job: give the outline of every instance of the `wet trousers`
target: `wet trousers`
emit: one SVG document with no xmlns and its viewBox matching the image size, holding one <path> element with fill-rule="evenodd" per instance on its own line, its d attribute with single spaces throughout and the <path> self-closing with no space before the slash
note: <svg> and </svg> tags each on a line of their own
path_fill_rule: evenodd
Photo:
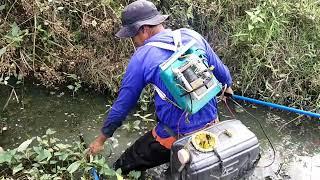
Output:
<svg viewBox="0 0 320 180">
<path fill-rule="evenodd" d="M 129 172 L 134 170 L 139 171 L 143 171 L 150 168 L 166 163 L 170 161 L 170 150 L 161 145 L 154 137 L 151 130 L 141 137 L 121 155 L 119 159 L 115 162 L 113 166 L 115 170 L 121 168 L 123 174 L 128 174 Z"/>
</svg>

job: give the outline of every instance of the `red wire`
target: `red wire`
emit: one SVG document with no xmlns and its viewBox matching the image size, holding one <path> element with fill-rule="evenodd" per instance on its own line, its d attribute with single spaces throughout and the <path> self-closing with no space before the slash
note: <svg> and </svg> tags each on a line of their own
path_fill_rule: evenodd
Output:
<svg viewBox="0 0 320 180">
<path fill-rule="evenodd" d="M 225 105 L 231 114 L 232 114 L 233 118 L 236 118 L 234 113 L 233 113 L 231 109 L 228 105 L 225 98 L 224 100 L 223 98 L 223 101 Z"/>
<path fill-rule="evenodd" d="M 180 133 L 180 122 L 182 118 L 186 111 L 184 111 L 180 117 L 177 124 L 177 130 L 178 128 L 177 135 L 179 139 Z"/>
</svg>

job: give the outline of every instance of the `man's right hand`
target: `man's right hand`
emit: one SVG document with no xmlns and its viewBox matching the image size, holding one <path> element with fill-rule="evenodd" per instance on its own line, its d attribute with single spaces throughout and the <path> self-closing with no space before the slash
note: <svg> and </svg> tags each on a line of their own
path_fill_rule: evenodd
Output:
<svg viewBox="0 0 320 180">
<path fill-rule="evenodd" d="M 231 97 L 234 93 L 231 87 L 230 87 L 226 88 L 226 90 L 224 92 L 224 96 L 229 97 Z"/>
<path fill-rule="evenodd" d="M 105 135 L 101 134 L 90 144 L 89 148 L 89 152 L 91 155 L 95 155 L 100 152 L 100 151 L 104 149 L 104 143 L 107 139 L 107 137 Z"/>
</svg>

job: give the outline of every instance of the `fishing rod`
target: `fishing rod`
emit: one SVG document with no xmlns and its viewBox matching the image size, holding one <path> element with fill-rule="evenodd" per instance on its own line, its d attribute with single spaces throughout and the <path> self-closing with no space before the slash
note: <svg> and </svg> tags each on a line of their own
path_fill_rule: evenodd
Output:
<svg viewBox="0 0 320 180">
<path fill-rule="evenodd" d="M 311 111 L 306 111 L 299 109 L 294 108 L 286 106 L 273 103 L 269 102 L 267 102 L 251 98 L 246 97 L 233 94 L 231 97 L 234 99 L 246 101 L 252 103 L 266 106 L 278 109 L 287 111 L 292 112 L 299 114 L 307 115 L 308 116 L 318 118 L 320 119 L 320 115 L 319 113 L 309 112 Z"/>
<path fill-rule="evenodd" d="M 99 180 L 99 178 L 96 168 L 92 167 L 90 170 L 90 173 L 93 179 L 95 180 Z M 80 142 L 83 143 L 83 147 L 86 149 L 87 149 L 87 145 L 84 140 L 83 134 L 81 133 L 79 133 Z"/>
</svg>

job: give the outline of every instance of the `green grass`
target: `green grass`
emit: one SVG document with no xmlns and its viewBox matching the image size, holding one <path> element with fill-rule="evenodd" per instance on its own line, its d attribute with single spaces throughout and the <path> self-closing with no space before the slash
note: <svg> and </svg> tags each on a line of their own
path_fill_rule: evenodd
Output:
<svg viewBox="0 0 320 180">
<path fill-rule="evenodd" d="M 264 1 L 226 0 L 215 1 L 203 0 L 194 1 L 186 0 L 177 1 L 169 0 L 158 0 L 154 1 L 162 12 L 172 15 L 166 26 L 173 28 L 186 27 L 193 28 L 204 36 L 210 42 L 221 58 L 229 67 L 234 78 L 234 88 L 238 93 L 278 103 L 300 107 L 310 110 L 320 111 L 320 56 L 320 1 L 312 0 L 301 1 L 289 0 Z M 0 75 L 4 77 L 12 76 L 35 77 L 45 86 L 55 86 L 61 84 L 73 84 L 64 73 L 75 74 L 80 77 L 80 81 L 99 90 L 107 90 L 114 96 L 117 91 L 128 60 L 133 51 L 132 41 L 115 39 L 114 35 L 120 25 L 120 13 L 125 5 L 126 1 L 78 1 L 70 0 L 58 2 L 41 1 L 37 4 L 30 1 L 22 1 L 6 0 L 0 7 L 0 47 L 5 47 L 0 50 Z"/>
</svg>

